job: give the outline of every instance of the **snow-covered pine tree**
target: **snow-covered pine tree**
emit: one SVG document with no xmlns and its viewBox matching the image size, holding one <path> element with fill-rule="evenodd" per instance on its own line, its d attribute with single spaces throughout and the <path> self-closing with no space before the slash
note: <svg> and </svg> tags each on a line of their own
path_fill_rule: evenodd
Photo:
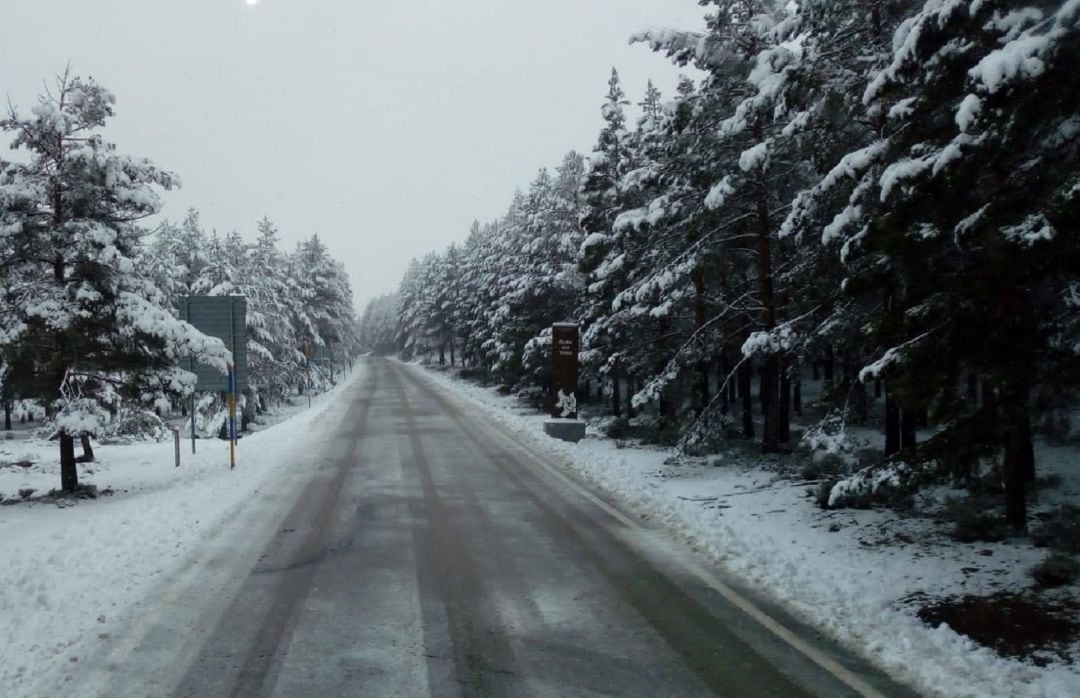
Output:
<svg viewBox="0 0 1080 698">
<path fill-rule="evenodd" d="M 329 256 L 327 249 L 316 234 L 298 245 L 289 265 L 291 280 L 294 287 L 290 295 L 301 302 L 294 304 L 292 316 L 297 337 L 302 344 L 311 347 L 351 347 L 355 342 L 355 315 L 352 304 L 352 292 L 347 273 L 341 263 Z"/>
<path fill-rule="evenodd" d="M 911 399 L 932 403 L 944 427 L 926 447 L 926 456 L 946 462 L 1000 452 L 1009 523 L 1021 530 L 1026 524 L 1024 482 L 1034 477 L 1029 391 L 1048 382 L 1076 384 L 1074 371 L 1080 346 L 1074 301 L 1080 270 L 1077 222 L 1080 209 L 1080 78 L 1075 69 L 1080 53 L 1080 3 L 959 2 L 928 0 L 921 11 L 903 23 L 895 33 L 893 58 L 865 90 L 865 102 L 880 111 L 886 124 L 878 140 L 847 158 L 863 165 L 854 173 L 847 204 L 838 210 L 825 235 L 841 239 L 848 272 L 846 291 L 857 296 L 889 288 L 889 307 L 869 319 L 868 327 L 878 350 L 877 359 L 863 369 L 864 377 L 887 376 Z M 956 396 L 962 370 L 985 377 L 988 399 L 980 406 Z"/>
<path fill-rule="evenodd" d="M 863 149 L 877 141 L 884 126 L 883 113 L 860 100 L 868 82 L 890 61 L 892 33 L 918 2 L 914 0 L 875 0 L 869 3 L 852 0 L 809 0 L 801 2 L 791 30 L 801 37 L 802 57 L 780 84 L 780 98 L 790 106 L 786 129 L 796 159 L 804 164 L 799 175 L 811 185 L 796 194 L 780 230 L 780 238 L 791 242 L 796 254 L 781 283 L 793 289 L 792 314 L 817 330 L 798 332 L 794 343 L 804 360 L 822 366 L 827 381 L 825 398 L 862 423 L 868 418 L 868 398 L 857 371 L 872 350 L 865 341 L 862 318 L 878 309 L 884 297 L 855 299 L 840 292 L 843 268 L 835 263 L 837 242 L 823 247 L 819 240 L 831 221 L 832 207 L 846 203 L 844 180 L 860 173 L 869 161 L 862 157 Z M 910 407 L 900 408 L 891 388 L 885 385 L 886 456 L 900 448 L 901 419 L 912 427 L 916 411 Z M 905 447 L 914 443 L 914 430 L 905 429 Z M 834 367 L 841 369 L 834 382 Z"/>
<path fill-rule="evenodd" d="M 257 222 L 257 237 L 255 243 L 246 247 L 238 291 L 247 298 L 247 317 L 249 368 L 252 396 L 257 404 L 282 402 L 300 379 L 303 368 L 296 355 L 297 341 L 295 329 L 289 321 L 289 309 L 292 305 L 285 257 L 278 248 L 279 238 L 277 228 L 269 218 L 265 217 Z"/>
<path fill-rule="evenodd" d="M 502 252 L 504 246 L 498 220 L 485 224 L 474 222 L 463 247 L 461 285 L 461 292 L 458 296 L 458 315 L 460 326 L 463 359 L 471 366 L 479 368 L 484 375 L 489 374 L 495 365 L 495 355 L 491 311 L 504 288 L 498 283 L 501 278 L 499 268 L 504 256 Z"/>
<path fill-rule="evenodd" d="M 763 452 L 777 452 L 788 434 L 790 387 L 783 377 L 793 331 L 787 306 L 788 292 L 777 287 L 778 270 L 783 264 L 775 211 L 789 198 L 788 191 L 796 182 L 786 158 L 782 117 L 789 106 L 779 98 L 783 83 L 801 59 L 801 48 L 792 35 L 796 10 L 789 4 L 767 0 L 702 0 L 702 5 L 715 5 L 715 12 L 707 17 L 708 31 L 702 34 L 668 31 L 646 32 L 636 38 L 674 57 L 679 62 L 694 61 L 699 68 L 710 71 L 705 90 L 718 98 L 705 102 L 715 109 L 698 111 L 697 118 L 718 120 L 712 150 L 713 183 L 703 203 L 728 218 L 718 226 L 753 241 L 752 253 L 740 255 L 752 263 L 757 308 L 752 329 L 742 348 L 746 358 L 760 356 L 764 423 L 762 439 Z M 781 177 L 772 174 L 775 164 L 783 164 L 786 171 Z M 731 103 L 731 112 L 723 108 Z"/>
<path fill-rule="evenodd" d="M 609 328 L 603 320 L 608 314 L 615 298 L 626 286 L 626 279 L 634 265 L 633 250 L 628 248 L 626 236 L 614 232 L 614 224 L 620 213 L 633 206 L 620 188 L 623 176 L 633 168 L 624 107 L 629 104 L 616 69 L 612 68 L 606 98 L 601 108 L 604 125 L 599 134 L 597 143 L 589 157 L 582 189 L 582 200 L 585 206 L 581 226 L 586 236 L 581 247 L 579 268 L 585 274 L 588 293 L 577 318 L 582 329 L 581 342 L 584 376 L 610 380 L 612 412 L 617 416 L 622 414 L 621 390 L 624 383 L 629 396 L 631 377 L 626 375 L 625 339 L 614 327 Z"/>
<path fill-rule="evenodd" d="M 0 230 L 6 240 L 0 247 L 4 286 L 0 301 L 0 342 L 13 386 L 21 395 L 42 400 L 53 407 L 60 450 L 62 489 L 73 490 L 78 486 L 73 437 L 97 433 L 110 419 L 123 399 L 168 409 L 170 398 L 192 390 L 193 376 L 177 367 L 182 356 L 193 356 L 224 371 L 228 355 L 223 344 L 173 317 L 164 294 L 137 263 L 145 233 L 137 223 L 158 210 L 161 202 L 154 188 L 169 189 L 178 184 L 175 176 L 142 159 L 122 155 L 98 133 L 114 112 L 115 97 L 92 80 L 75 77 L 68 69 L 26 117 L 14 109 L 0 123 L 0 130 L 13 134 L 13 147 L 25 151 L 29 162 L 7 164 L 0 176 Z"/>
</svg>

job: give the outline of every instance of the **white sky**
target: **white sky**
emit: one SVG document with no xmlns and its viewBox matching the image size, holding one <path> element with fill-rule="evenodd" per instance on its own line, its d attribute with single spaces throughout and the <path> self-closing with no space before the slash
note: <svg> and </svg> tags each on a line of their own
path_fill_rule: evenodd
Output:
<svg viewBox="0 0 1080 698">
<path fill-rule="evenodd" d="M 236 228 L 250 240 L 256 220 L 267 214 L 280 228 L 285 248 L 315 232 L 348 267 L 360 312 L 369 297 L 395 288 L 409 259 L 464 238 L 473 219 L 490 220 L 503 215 L 516 187 L 526 188 L 540 166 L 554 167 L 569 149 L 589 153 L 601 123 L 599 113 L 611 67 L 618 67 L 631 102 L 639 101 L 649 77 L 670 97 L 680 70 L 643 45 L 627 46 L 629 34 L 652 25 L 700 29 L 704 12 L 695 0 L 260 0 L 254 7 L 241 0 L 0 0 L 0 92 L 26 111 L 44 84 L 70 60 L 77 74 L 92 77 L 118 95 L 117 116 L 107 134 L 124 153 L 148 158 L 180 175 L 184 188 L 166 195 L 165 216 L 180 220 L 189 206 L 199 210 L 204 224 L 223 233 Z"/>
</svg>

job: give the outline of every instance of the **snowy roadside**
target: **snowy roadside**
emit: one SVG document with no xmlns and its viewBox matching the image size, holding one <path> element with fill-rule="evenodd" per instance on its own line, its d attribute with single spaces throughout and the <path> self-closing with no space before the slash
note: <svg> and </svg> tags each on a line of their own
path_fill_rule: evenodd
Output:
<svg viewBox="0 0 1080 698">
<path fill-rule="evenodd" d="M 1003 657 L 942 625 L 933 629 L 916 618 L 912 602 L 929 597 L 1021 590 L 1032 585 L 1026 571 L 1048 554 L 1026 543 L 960 544 L 941 535 L 928 520 L 902 518 L 886 510 L 822 510 L 815 505 L 813 488 L 783 479 L 741 456 L 693 460 L 674 465 L 665 463 L 672 453 L 661 449 L 626 447 L 590 431 L 586 439 L 574 445 L 549 438 L 541 431 L 545 416 L 525 408 L 513 398 L 430 369 L 426 374 L 435 383 L 466 398 L 544 451 L 561 456 L 585 479 L 638 516 L 656 521 L 688 540 L 743 583 L 774 600 L 923 694 L 945 696 L 1080 696 L 1080 668 L 1058 661 L 1044 667 Z"/>
<path fill-rule="evenodd" d="M 123 632 L 118 621 L 199 548 L 201 541 L 221 526 L 248 500 L 285 472 L 305 464 L 301 454 L 335 424 L 328 412 L 365 370 L 362 365 L 334 389 L 314 398 L 312 407 L 241 439 L 237 448 L 237 468 L 229 471 L 227 442 L 201 439 L 193 456 L 188 442 L 183 443 L 181 468 L 175 468 L 172 442 L 96 446 L 97 463 L 80 466 L 80 482 L 111 491 L 94 500 L 52 503 L 28 501 L 0 508 L 0 649 L 0 684 L 5 695 L 32 695 L 36 687 L 86 657 L 95 644 Z M 6 499 L 19 498 L 18 490 L 35 489 L 39 495 L 60 485 L 54 443 L 0 440 L 0 491 Z"/>
</svg>

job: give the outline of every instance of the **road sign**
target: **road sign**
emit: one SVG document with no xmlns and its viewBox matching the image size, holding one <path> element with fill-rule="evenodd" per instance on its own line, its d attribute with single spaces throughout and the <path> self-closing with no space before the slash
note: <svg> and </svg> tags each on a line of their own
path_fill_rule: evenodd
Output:
<svg viewBox="0 0 1080 698">
<path fill-rule="evenodd" d="M 246 298 L 242 296 L 188 296 L 179 299 L 180 318 L 188 322 L 205 334 L 221 339 L 232 353 L 235 370 L 235 390 L 242 391 L 248 387 L 248 368 L 246 354 Z M 187 358 L 182 366 L 197 375 L 196 391 L 225 391 L 229 390 L 228 377 L 216 369 Z"/>
</svg>

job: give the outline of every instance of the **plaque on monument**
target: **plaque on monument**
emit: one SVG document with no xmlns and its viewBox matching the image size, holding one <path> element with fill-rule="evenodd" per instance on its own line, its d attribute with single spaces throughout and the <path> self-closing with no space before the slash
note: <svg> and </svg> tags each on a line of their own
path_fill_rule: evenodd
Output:
<svg viewBox="0 0 1080 698">
<path fill-rule="evenodd" d="M 565 323 L 554 324 L 552 330 L 552 416 L 556 418 L 577 419 L 576 393 L 578 382 L 579 333 L 577 325 Z"/>
</svg>

